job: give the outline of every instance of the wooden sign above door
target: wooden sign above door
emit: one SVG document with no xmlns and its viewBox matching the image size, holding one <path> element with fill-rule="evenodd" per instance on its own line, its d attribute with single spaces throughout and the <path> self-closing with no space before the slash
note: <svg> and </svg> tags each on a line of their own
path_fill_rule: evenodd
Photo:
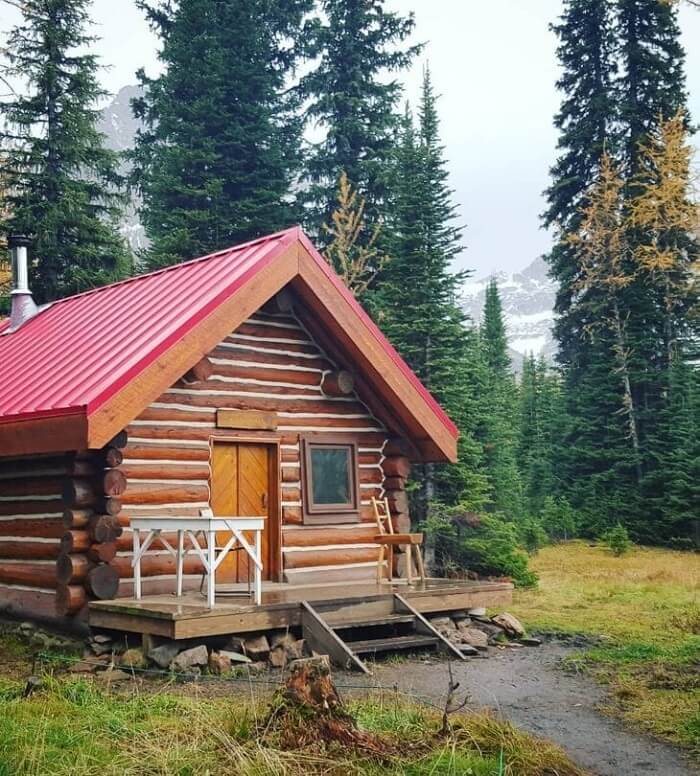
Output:
<svg viewBox="0 0 700 776">
<path fill-rule="evenodd" d="M 237 429 L 276 430 L 278 423 L 277 413 L 273 412 L 269 412 L 249 410 L 239 410 L 222 408 L 217 410 L 217 428 Z"/>
</svg>

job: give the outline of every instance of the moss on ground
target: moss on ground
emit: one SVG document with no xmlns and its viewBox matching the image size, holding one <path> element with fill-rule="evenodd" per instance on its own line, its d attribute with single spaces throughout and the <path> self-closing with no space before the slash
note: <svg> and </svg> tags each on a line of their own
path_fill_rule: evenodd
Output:
<svg viewBox="0 0 700 776">
<path fill-rule="evenodd" d="M 530 629 L 585 634 L 602 637 L 599 645 L 572 656 L 567 662 L 573 668 L 586 671 L 610 686 L 611 698 L 608 711 L 656 735 L 700 753 L 700 555 L 660 549 L 636 548 L 617 558 L 607 548 L 572 542 L 543 549 L 531 562 L 540 579 L 539 588 L 529 591 L 516 591 L 513 611 Z"/>
</svg>

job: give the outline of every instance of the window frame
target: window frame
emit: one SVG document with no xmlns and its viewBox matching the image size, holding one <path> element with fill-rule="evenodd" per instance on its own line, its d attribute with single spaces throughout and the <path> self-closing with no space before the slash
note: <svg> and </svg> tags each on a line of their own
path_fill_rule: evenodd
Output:
<svg viewBox="0 0 700 776">
<path fill-rule="evenodd" d="M 301 480 L 302 490 L 303 522 L 308 524 L 351 523 L 360 521 L 360 491 L 357 441 L 345 438 L 322 435 L 302 437 L 302 475 Z M 316 448 L 341 448 L 349 450 L 348 473 L 350 480 L 352 498 L 351 503 L 339 504 L 315 504 L 313 500 L 313 480 L 312 451 Z"/>
</svg>

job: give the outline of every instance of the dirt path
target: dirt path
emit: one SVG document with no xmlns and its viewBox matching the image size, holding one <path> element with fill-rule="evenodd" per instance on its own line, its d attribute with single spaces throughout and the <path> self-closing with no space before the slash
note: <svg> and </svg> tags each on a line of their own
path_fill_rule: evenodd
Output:
<svg viewBox="0 0 700 776">
<path fill-rule="evenodd" d="M 471 694 L 474 705 L 491 707 L 523 729 L 560 744 L 576 762 L 599 776 L 691 776 L 700 772 L 674 748 L 632 731 L 621 723 L 605 717 L 595 707 L 606 700 L 604 690 L 589 679 L 568 674 L 559 669 L 558 662 L 568 651 L 559 645 L 547 644 L 541 647 L 517 650 L 493 651 L 488 659 L 476 659 L 453 666 L 455 677 Z M 436 702 L 441 701 L 447 682 L 446 666 L 437 662 L 428 663 L 412 660 L 404 663 L 381 663 L 376 665 L 374 680 L 386 688 L 395 684 L 402 690 Z"/>
</svg>

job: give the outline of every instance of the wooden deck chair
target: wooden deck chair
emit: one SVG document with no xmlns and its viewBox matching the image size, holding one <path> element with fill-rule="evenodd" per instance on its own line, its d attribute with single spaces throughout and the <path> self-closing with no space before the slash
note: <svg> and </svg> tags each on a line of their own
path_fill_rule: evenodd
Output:
<svg viewBox="0 0 700 776">
<path fill-rule="evenodd" d="M 372 497 L 372 504 L 379 533 L 373 538 L 380 546 L 380 552 L 377 573 L 378 582 L 382 581 L 384 561 L 388 554 L 388 580 L 393 581 L 393 564 L 394 548 L 400 545 L 406 545 L 406 566 L 408 583 L 413 583 L 413 562 L 415 561 L 418 577 L 421 581 L 425 580 L 425 572 L 421 548 L 423 537 L 423 533 L 395 533 L 393 527 L 388 500 L 387 498 L 379 499 Z"/>
</svg>

